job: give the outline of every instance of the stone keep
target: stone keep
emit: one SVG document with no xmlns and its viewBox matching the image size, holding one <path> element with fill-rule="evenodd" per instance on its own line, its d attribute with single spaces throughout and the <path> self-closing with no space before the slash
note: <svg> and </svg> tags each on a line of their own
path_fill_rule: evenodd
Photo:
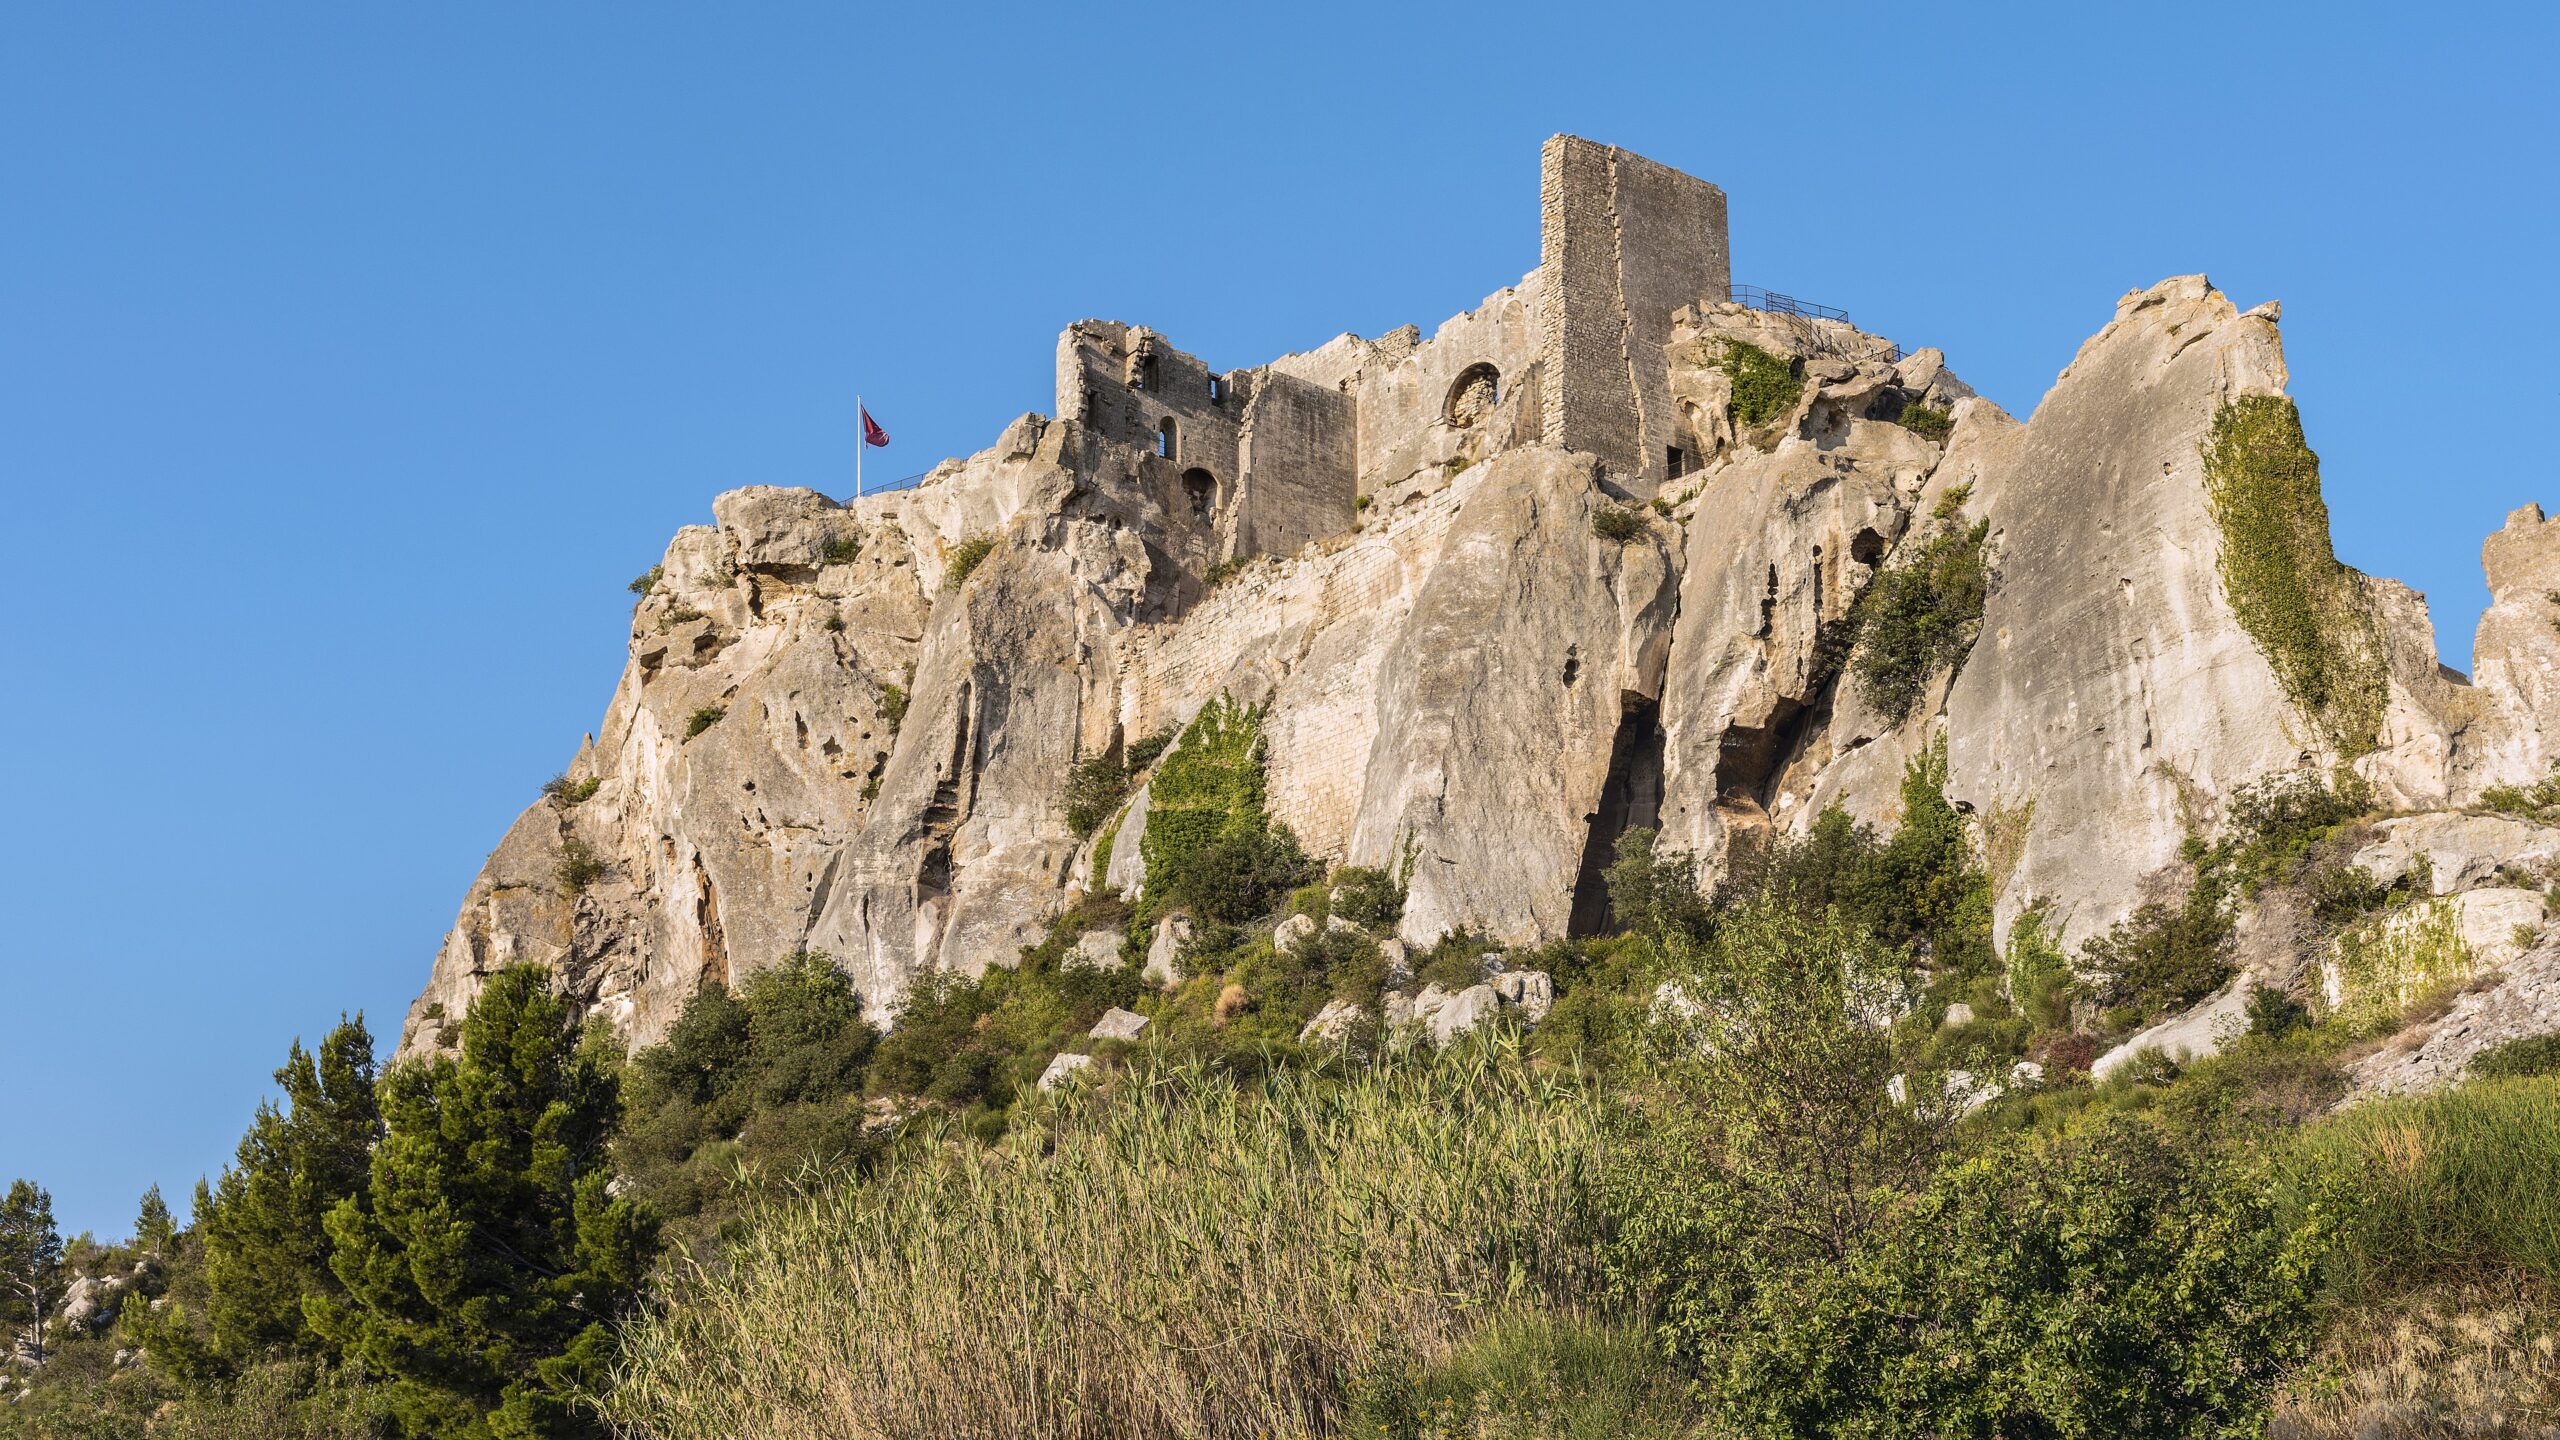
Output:
<svg viewBox="0 0 2560 1440">
<path fill-rule="evenodd" d="M 1731 297 L 1726 198 L 1719 188 L 1629 152 L 1560 134 L 1547 140 L 1542 154 L 1539 356 L 1544 441 L 1552 446 L 1597 455 L 1617 472 L 1657 483 L 1668 476 L 1670 451 L 1700 454 L 1696 439 L 1685 434 L 1672 400 L 1664 348 L 1671 338 L 1672 312 L 1699 302 L 1724 303 Z"/>
</svg>

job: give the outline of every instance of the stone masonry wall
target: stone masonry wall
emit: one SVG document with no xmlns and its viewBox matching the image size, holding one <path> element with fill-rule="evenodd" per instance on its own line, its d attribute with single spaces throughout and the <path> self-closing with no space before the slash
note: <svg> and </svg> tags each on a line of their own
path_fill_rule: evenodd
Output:
<svg viewBox="0 0 2560 1440">
<path fill-rule="evenodd" d="M 1731 291 L 1725 196 L 1719 188 L 1631 153 L 1571 136 L 1550 137 L 1542 152 L 1540 351 L 1543 435 L 1548 444 L 1598 455 L 1622 476 L 1656 484 L 1666 477 L 1668 448 L 1683 442 L 1662 356 L 1674 310 L 1697 301 L 1727 301 Z"/>
</svg>

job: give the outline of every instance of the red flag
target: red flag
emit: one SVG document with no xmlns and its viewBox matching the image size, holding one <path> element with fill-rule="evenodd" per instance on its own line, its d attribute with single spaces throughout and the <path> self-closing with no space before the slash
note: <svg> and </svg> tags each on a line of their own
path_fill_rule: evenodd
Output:
<svg viewBox="0 0 2560 1440">
<path fill-rule="evenodd" d="M 869 414 L 866 407 L 859 407 L 863 431 L 863 439 L 865 444 L 876 447 L 886 447 L 890 442 L 890 435 Z"/>
</svg>

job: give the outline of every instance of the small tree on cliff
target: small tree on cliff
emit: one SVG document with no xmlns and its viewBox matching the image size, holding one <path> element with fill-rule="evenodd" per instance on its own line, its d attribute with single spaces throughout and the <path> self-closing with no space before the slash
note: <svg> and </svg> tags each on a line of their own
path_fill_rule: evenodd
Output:
<svg viewBox="0 0 2560 1440">
<path fill-rule="evenodd" d="M 395 1067 L 380 1087 L 388 1132 L 372 1156 L 367 1192 L 342 1200 L 327 1218 L 335 1273 L 345 1292 L 313 1305 L 313 1322 L 347 1360 L 390 1378 L 394 1408 L 407 1434 L 457 1437 L 546 1437 L 602 1434 L 583 1400 L 601 1380 L 611 1353 L 610 1327 L 632 1303 L 654 1247 L 654 1223 L 630 1201 L 608 1196 L 607 1148 L 619 1111 L 612 1057 L 582 1046 L 575 1017 L 538 967 L 517 966 L 494 975 L 463 1023 L 461 1053 Z"/>
</svg>

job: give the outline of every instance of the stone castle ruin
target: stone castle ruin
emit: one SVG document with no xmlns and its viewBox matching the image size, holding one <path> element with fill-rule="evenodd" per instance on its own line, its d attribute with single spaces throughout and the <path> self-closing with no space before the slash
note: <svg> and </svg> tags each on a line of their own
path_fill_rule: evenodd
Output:
<svg viewBox="0 0 2560 1440">
<path fill-rule="evenodd" d="M 1607 920 L 1600 869 L 1627 828 L 1645 825 L 1714 872 L 1738 836 L 1800 833 L 1829 806 L 1890 829 L 1908 765 L 1945 747 L 1945 794 L 1977 820 L 2002 933 L 2032 909 L 2075 945 L 2177 885 L 2184 841 L 2222 825 L 2229 799 L 2265 777 L 2346 766 L 2366 779 L 2416 849 L 2495 784 L 2532 784 L 2560 758 L 2560 529 L 2526 506 L 2492 542 L 2475 682 L 2437 665 L 2422 596 L 2334 563 L 2323 513 L 2298 520 L 2328 658 L 2356 713 L 2291 689 L 2228 590 L 2209 446 L 2235 409 L 2292 411 L 2275 306 L 2242 311 L 2199 275 L 2128 292 L 2023 423 L 1964 386 L 1934 349 L 1908 353 L 1839 319 L 1735 303 L 1722 191 L 1628 152 L 1562 135 L 1543 146 L 1539 265 L 1427 337 L 1412 327 L 1219 373 L 1147 327 L 1083 320 L 1059 338 L 1054 414 L 1019 416 L 983 452 L 939 464 L 913 488 L 842 502 L 806 489 L 747 486 L 676 535 L 634 613 L 623 682 L 558 789 L 525 809 L 475 881 L 406 1027 L 407 1047 L 433 1046 L 495 967 L 532 959 L 641 1040 L 655 1038 L 706 978 L 731 981 L 802 949 L 826 951 L 884 1013 L 919 974 L 1010 964 L 1082 893 L 1144 890 L 1151 772 L 1097 832 L 1069 828 L 1064 784 L 1076 765 L 1178 730 L 1220 696 L 1253 709 L 1268 809 L 1316 858 L 1404 873 L 1403 942 L 1420 946 L 1461 928 L 1511 946 L 1595 930 Z M 1978 624 L 1890 705 L 1854 680 L 1864 594 L 1935 541 L 1976 531 L 1989 581 Z M 2541 895 L 2445 854 L 2432 871 L 2503 945 L 2541 919 Z M 2246 981 L 2287 981 L 2312 962 L 2271 930 L 2251 937 Z M 1173 916 L 1122 959 L 1178 967 L 1183 933 Z M 2560 832 L 2464 841 L 2519 855 Z"/>
<path fill-rule="evenodd" d="M 1217 373 L 1149 328 L 1087 320 L 1060 335 L 1055 415 L 1074 423 L 1087 442 L 1133 447 L 1173 472 L 1184 505 L 1216 529 L 1220 559 L 1291 552 L 1307 541 L 1350 528 L 1357 500 L 1423 471 L 1472 463 L 1529 444 L 1593 454 L 1641 496 L 1700 463 L 1699 421 L 1674 402 L 1665 352 L 1677 310 L 1731 300 L 1725 196 L 1717 187 L 1626 151 L 1559 134 L 1542 148 L 1540 266 L 1426 339 L 1411 325 L 1370 341 L 1346 334 L 1319 348 L 1248 369 Z"/>
</svg>

